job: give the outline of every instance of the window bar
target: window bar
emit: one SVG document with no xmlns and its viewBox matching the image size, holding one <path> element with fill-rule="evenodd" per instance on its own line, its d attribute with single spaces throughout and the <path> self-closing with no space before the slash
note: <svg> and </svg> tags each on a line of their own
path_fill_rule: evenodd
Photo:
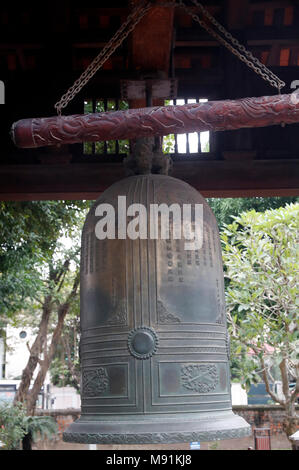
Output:
<svg viewBox="0 0 299 470">
<path fill-rule="evenodd" d="M 199 154 L 202 153 L 201 142 L 200 136 L 200 132 L 197 133 L 198 137 L 198 152 Z M 200 103 L 200 98 L 197 98 L 196 101 L 198 103 Z"/>
<path fill-rule="evenodd" d="M 200 132 L 197 133 L 198 139 L 198 153 L 201 153 L 202 152 L 201 147 Z"/>
<path fill-rule="evenodd" d="M 190 153 L 189 137 L 189 133 L 186 133 L 186 154 L 189 155 Z M 188 103 L 188 100 L 184 99 L 184 104 Z"/>
<path fill-rule="evenodd" d="M 175 145 L 174 152 L 176 155 L 178 152 L 178 147 L 177 138 L 177 134 L 174 134 L 175 141 Z M 175 99 L 174 98 L 173 102 L 176 107 L 177 104 L 177 100 Z"/>
<path fill-rule="evenodd" d="M 115 142 L 115 154 L 118 155 L 119 155 L 119 142 L 117 139 Z M 115 110 L 118 111 L 119 109 L 119 99 L 116 99 L 115 102 Z"/>
<path fill-rule="evenodd" d="M 187 155 L 190 154 L 189 139 L 189 135 L 187 132 L 186 137 L 186 153 Z"/>
<path fill-rule="evenodd" d="M 209 135 L 209 153 L 213 152 L 215 147 L 215 134 L 212 132 L 210 132 Z"/>
<path fill-rule="evenodd" d="M 94 114 L 96 111 L 96 99 L 94 98 L 92 98 L 92 110 Z M 91 154 L 94 155 L 96 154 L 96 146 L 95 142 L 92 142 L 92 147 Z"/>
</svg>

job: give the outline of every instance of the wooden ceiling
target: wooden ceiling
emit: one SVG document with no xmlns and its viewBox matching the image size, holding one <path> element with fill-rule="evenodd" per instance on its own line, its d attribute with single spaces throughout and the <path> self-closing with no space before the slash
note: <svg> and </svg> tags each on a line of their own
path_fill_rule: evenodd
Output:
<svg viewBox="0 0 299 470">
<path fill-rule="evenodd" d="M 1 142 L 0 167 L 0 200 L 79 199 L 94 199 L 112 183 L 125 176 L 122 163 L 124 146 L 107 144 L 88 146 L 74 145 L 61 149 L 50 148 L 21 150 L 14 147 L 9 134 L 11 124 L 20 118 L 55 115 L 54 104 L 109 40 L 138 1 L 72 1 L 68 0 L 36 2 L 27 0 L 15 8 L 14 4 L 1 6 L 0 13 L 0 80 L 5 84 L 5 104 L 0 104 L 0 132 Z M 223 99 L 276 94 L 275 90 L 212 38 L 181 9 L 159 6 L 160 1 L 155 1 L 151 10 L 66 109 L 66 114 L 81 113 L 90 106 L 111 108 L 123 101 L 121 84 L 123 80 L 166 79 L 177 79 L 176 99 Z M 177 144 L 172 150 L 174 163 L 172 175 L 187 181 L 208 197 L 272 196 L 279 195 L 293 196 L 299 194 L 298 124 L 287 126 L 214 133 L 210 137 L 208 151 L 197 151 L 191 154 L 189 146 L 180 154 Z M 283 93 L 292 93 L 292 83 L 299 78 L 299 1 L 203 0 L 204 5 L 223 25 L 286 83 Z M 146 100 L 136 96 L 127 100 L 129 107 L 146 106 Z M 154 99 L 153 104 L 162 105 L 165 97 Z M 200 13 L 193 5 L 193 13 Z"/>
</svg>

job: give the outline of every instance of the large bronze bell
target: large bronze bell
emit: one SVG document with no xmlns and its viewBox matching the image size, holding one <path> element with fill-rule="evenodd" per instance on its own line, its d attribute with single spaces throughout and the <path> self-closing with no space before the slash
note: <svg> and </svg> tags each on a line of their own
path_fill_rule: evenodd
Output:
<svg viewBox="0 0 299 470">
<path fill-rule="evenodd" d="M 68 442 L 114 444 L 137 444 L 206 441 L 246 436 L 250 434 L 250 427 L 241 417 L 233 414 L 231 406 L 229 359 L 229 341 L 226 324 L 223 271 L 218 228 L 214 215 L 203 197 L 193 188 L 181 180 L 162 175 L 147 174 L 127 178 L 116 183 L 102 194 L 88 214 L 82 234 L 81 277 L 81 323 L 82 415 L 64 433 L 64 440 Z M 118 217 L 118 196 L 126 196 L 126 206 L 135 203 L 143 204 L 150 211 L 149 204 L 203 204 L 203 246 L 197 250 L 185 250 L 185 240 L 172 238 L 173 233 L 166 239 L 137 238 L 133 241 L 130 237 L 99 240 L 95 232 L 99 217 L 95 214 L 98 204 L 112 204 Z"/>
</svg>

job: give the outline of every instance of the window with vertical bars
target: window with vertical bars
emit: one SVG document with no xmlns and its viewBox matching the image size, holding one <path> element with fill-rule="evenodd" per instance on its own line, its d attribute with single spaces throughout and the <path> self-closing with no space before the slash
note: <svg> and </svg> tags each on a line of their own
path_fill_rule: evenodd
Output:
<svg viewBox="0 0 299 470">
<path fill-rule="evenodd" d="M 163 152 L 171 154 L 204 154 L 210 152 L 210 131 L 198 132 L 180 134 L 171 134 L 163 137 Z M 128 154 L 130 149 L 129 140 L 109 140 L 111 141 L 91 142 L 83 143 L 83 152 L 87 155 L 115 155 Z M 92 113 L 121 110 L 125 110 L 129 107 L 127 102 L 123 100 L 109 99 L 91 99 L 84 101 L 84 113 Z M 209 101 L 205 98 L 199 98 L 201 99 L 191 98 L 188 99 L 183 98 L 172 100 L 166 100 L 164 105 L 181 105 L 189 103 L 199 103 Z"/>
<path fill-rule="evenodd" d="M 127 154 L 129 153 L 129 140 L 110 140 L 108 141 L 92 142 L 88 142 L 84 143 L 83 148 L 83 153 L 89 155 L 94 155 L 101 154 L 105 155 L 114 154 L 114 155 Z M 84 101 L 84 113 L 96 113 L 101 112 L 121 110 L 125 110 L 129 107 L 127 102 L 123 100 L 113 99 L 90 99 Z"/>
<path fill-rule="evenodd" d="M 210 152 L 210 131 L 205 131 L 203 132 L 197 132 L 181 134 L 176 134 L 178 135 L 171 134 L 163 138 L 163 149 L 165 153 L 176 154 L 185 154 L 208 153 Z M 198 99 L 194 98 L 185 99 L 183 98 L 181 99 L 169 100 L 165 101 L 165 105 L 182 105 L 190 103 L 200 103 L 207 102 L 209 99 L 203 98 Z"/>
</svg>

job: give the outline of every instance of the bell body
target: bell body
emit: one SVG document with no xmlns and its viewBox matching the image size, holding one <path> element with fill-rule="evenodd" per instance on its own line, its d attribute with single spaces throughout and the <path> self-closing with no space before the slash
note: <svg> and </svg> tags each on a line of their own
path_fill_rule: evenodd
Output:
<svg viewBox="0 0 299 470">
<path fill-rule="evenodd" d="M 81 417 L 64 432 L 64 440 L 69 442 L 113 444 L 138 444 L 206 441 L 246 436 L 250 434 L 250 427 L 243 419 L 232 412 L 231 405 L 229 359 L 229 343 L 226 325 L 223 272 L 220 243 L 216 219 L 203 197 L 194 189 L 182 181 L 164 175 L 140 175 L 119 181 L 101 195 L 87 216 L 82 235 L 81 270 L 81 326 L 82 410 Z M 185 239 L 173 239 L 173 233 L 166 239 L 141 238 L 107 239 L 99 240 L 95 230 L 99 217 L 95 214 L 98 204 L 109 204 L 113 206 L 118 221 L 118 196 L 126 196 L 126 208 L 134 203 L 143 204 L 149 214 L 151 204 L 203 204 L 203 243 L 201 249 L 185 250 Z M 126 223 L 133 219 L 128 217 Z"/>
</svg>

